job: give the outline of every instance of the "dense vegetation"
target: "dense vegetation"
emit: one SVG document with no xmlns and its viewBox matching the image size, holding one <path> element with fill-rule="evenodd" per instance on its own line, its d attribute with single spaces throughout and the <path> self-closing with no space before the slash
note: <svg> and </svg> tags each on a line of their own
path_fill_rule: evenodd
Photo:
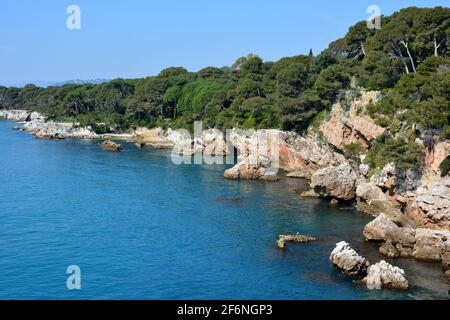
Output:
<svg viewBox="0 0 450 320">
<path fill-rule="evenodd" d="M 108 131 L 111 127 L 118 131 L 138 126 L 190 127 L 194 120 L 203 120 L 205 127 L 229 128 L 239 126 L 245 128 L 278 128 L 303 132 L 321 111 L 328 110 L 344 89 L 359 87 L 383 91 L 383 99 L 369 108 L 370 115 L 381 125 L 388 128 L 388 134 L 376 141 L 368 158 L 373 167 L 381 166 L 387 159 L 401 163 L 405 167 L 414 167 L 420 159 L 414 139 L 424 133 L 438 134 L 445 139 L 450 137 L 450 108 L 449 104 L 450 88 L 450 61 L 448 48 L 450 37 L 450 9 L 438 7 L 432 9 L 411 7 L 381 18 L 382 27 L 378 30 L 367 29 L 366 22 L 362 21 L 351 27 L 345 37 L 331 43 L 329 47 L 317 56 L 312 53 L 281 59 L 275 62 L 265 62 L 254 54 L 239 58 L 231 67 L 207 67 L 197 72 L 190 72 L 180 67 L 167 68 L 158 75 L 141 79 L 118 79 L 98 85 L 68 85 L 44 88 L 28 85 L 21 89 L 0 87 L 0 108 L 37 110 L 55 119 L 75 119 L 83 124 L 91 125 L 98 131 Z"/>
</svg>

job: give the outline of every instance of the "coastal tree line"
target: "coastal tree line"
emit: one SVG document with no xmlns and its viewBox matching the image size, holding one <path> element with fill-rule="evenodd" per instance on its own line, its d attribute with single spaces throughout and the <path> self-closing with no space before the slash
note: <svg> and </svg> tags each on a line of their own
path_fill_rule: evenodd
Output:
<svg viewBox="0 0 450 320">
<path fill-rule="evenodd" d="M 350 28 L 345 37 L 332 42 L 327 49 L 315 56 L 311 50 L 309 54 L 283 58 L 275 62 L 265 61 L 253 54 L 238 58 L 231 66 L 219 68 L 207 67 L 197 72 L 191 72 L 181 67 L 172 67 L 161 71 L 158 75 L 139 79 L 117 79 L 98 85 L 87 84 L 79 85 L 72 84 L 43 88 L 28 84 L 25 88 L 0 87 L 0 108 L 37 110 L 54 119 L 76 121 L 84 125 L 90 125 L 98 132 L 114 130 L 121 131 L 138 126 L 183 128 L 191 128 L 193 121 L 202 120 L 205 127 L 228 128 L 234 127 L 251 128 L 278 128 L 302 133 L 319 118 L 324 117 L 334 101 L 344 99 L 343 91 L 359 87 L 382 91 L 383 98 L 369 107 L 369 114 L 381 125 L 389 129 L 387 134 L 376 141 L 373 148 L 379 156 L 369 155 L 372 166 L 380 166 L 387 159 L 401 160 L 406 166 L 415 166 L 420 159 L 419 149 L 413 140 L 424 133 L 440 135 L 442 139 L 450 139 L 450 114 L 450 58 L 448 47 L 450 40 L 450 9 L 442 7 L 430 8 L 409 7 L 381 19 L 381 29 L 368 29 L 365 21 L 359 22 Z"/>
</svg>

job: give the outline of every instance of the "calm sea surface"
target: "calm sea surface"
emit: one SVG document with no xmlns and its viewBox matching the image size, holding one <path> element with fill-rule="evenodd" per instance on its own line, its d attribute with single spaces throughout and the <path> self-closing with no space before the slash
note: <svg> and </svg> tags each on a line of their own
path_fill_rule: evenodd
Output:
<svg viewBox="0 0 450 320">
<path fill-rule="evenodd" d="M 327 299 L 444 299 L 448 297 L 448 285 L 444 282 L 439 264 L 420 263 L 406 259 L 391 262 L 405 269 L 412 288 L 406 292 L 391 290 L 371 291 L 345 277 L 333 268 L 327 257 L 337 241 L 346 240 L 374 262 L 382 258 L 374 245 L 363 242 L 362 229 L 371 218 L 356 212 L 352 207 L 332 206 L 323 200 L 299 198 L 297 192 L 306 188 L 304 180 L 288 179 L 273 183 L 223 180 L 223 172 L 228 166 L 176 165 L 171 162 L 169 151 L 154 150 L 150 148 L 138 149 L 131 144 L 125 144 L 123 153 L 103 152 L 96 142 L 72 140 L 57 141 L 37 140 L 25 133 L 13 131 L 14 122 L 0 121 L 0 298 L 64 299 Z M 318 241 L 307 244 L 289 244 L 284 252 L 275 247 L 277 235 L 297 232 L 318 237 Z M 78 265 L 81 269 L 81 290 L 67 290 L 68 265 Z"/>
</svg>

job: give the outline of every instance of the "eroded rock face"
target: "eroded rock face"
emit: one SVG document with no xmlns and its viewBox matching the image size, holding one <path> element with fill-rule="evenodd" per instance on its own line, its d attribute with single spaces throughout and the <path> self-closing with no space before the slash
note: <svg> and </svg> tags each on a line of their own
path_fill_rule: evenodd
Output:
<svg viewBox="0 0 450 320">
<path fill-rule="evenodd" d="M 358 176 L 349 164 L 342 164 L 338 166 L 332 166 L 316 171 L 311 178 L 311 186 L 315 191 L 317 193 L 325 197 L 333 197 L 342 200 L 351 200 L 355 198 L 356 192 L 356 184 Z"/>
<path fill-rule="evenodd" d="M 379 96 L 379 92 L 373 91 L 362 91 L 360 97 L 353 99 L 350 104 L 348 110 L 339 102 L 333 105 L 330 114 L 329 119 L 325 121 L 321 124 L 320 129 L 327 140 L 330 143 L 342 151 L 346 145 L 352 143 L 358 143 L 367 148 L 374 139 L 384 132 L 385 129 L 375 124 L 375 122 L 369 116 L 365 115 L 366 107 L 371 101 L 376 101 Z"/>
<path fill-rule="evenodd" d="M 331 253 L 330 258 L 329 256 L 330 261 L 345 273 L 352 276 L 365 276 L 369 263 L 365 258 L 361 256 L 353 249 L 350 246 L 347 242 L 344 241 L 337 243 L 335 249 Z"/>
<path fill-rule="evenodd" d="M 412 254 L 415 259 L 426 261 L 439 262 L 443 260 L 443 256 L 449 253 L 444 251 L 446 251 L 446 245 L 447 237 L 450 233 L 447 234 L 443 232 L 435 231 L 427 229 L 416 229 L 415 241 L 416 240 Z"/>
<path fill-rule="evenodd" d="M 367 276 L 363 280 L 366 284 L 369 289 L 381 289 L 385 287 L 399 289 L 407 289 L 409 285 L 407 280 L 404 275 L 405 275 L 404 270 L 394 266 L 383 260 L 368 267 L 367 272 Z"/>
<path fill-rule="evenodd" d="M 313 173 L 317 170 L 338 162 L 345 163 L 346 159 L 340 154 L 335 152 L 326 144 L 320 144 L 319 140 L 316 135 L 312 133 L 305 137 L 300 136 L 293 132 L 287 132 L 273 129 L 269 130 L 245 130 L 233 129 L 229 135 L 230 141 L 238 153 L 238 159 L 241 161 L 251 157 L 250 163 L 260 163 L 266 167 L 275 167 L 288 172 L 288 177 L 298 177 L 310 179 Z"/>
<path fill-rule="evenodd" d="M 391 163 L 384 166 L 384 167 L 380 173 L 373 176 L 370 179 L 372 183 L 381 188 L 389 190 L 393 190 L 395 188 L 397 179 L 397 171 L 395 165 Z"/>
<path fill-rule="evenodd" d="M 431 169 L 434 173 L 439 174 L 440 174 L 440 171 L 439 167 L 442 162 L 450 153 L 450 142 L 448 141 L 443 141 L 439 142 L 433 146 L 432 150 L 425 149 L 425 165 Z"/>
<path fill-rule="evenodd" d="M 358 184 L 356 189 L 357 203 L 357 207 L 359 210 L 376 216 L 381 212 L 395 219 L 400 219 L 401 214 L 400 204 L 391 199 L 376 185 L 372 182 Z"/>
</svg>

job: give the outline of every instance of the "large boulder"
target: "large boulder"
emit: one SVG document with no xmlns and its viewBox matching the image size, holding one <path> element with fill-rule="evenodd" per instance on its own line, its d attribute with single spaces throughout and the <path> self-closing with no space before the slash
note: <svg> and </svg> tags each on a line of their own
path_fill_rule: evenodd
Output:
<svg viewBox="0 0 450 320">
<path fill-rule="evenodd" d="M 345 273 L 352 276 L 357 276 L 361 277 L 365 276 L 369 263 L 365 258 L 361 256 L 353 249 L 350 246 L 347 242 L 344 241 L 337 243 L 329 258 L 331 262 L 335 265 Z"/>
<path fill-rule="evenodd" d="M 393 243 L 401 243 L 402 245 L 413 246 L 415 242 L 415 230 L 411 228 L 402 228 L 398 226 L 384 214 L 380 214 L 376 219 L 366 225 L 363 232 L 366 240 L 385 241 L 389 240 Z"/>
<path fill-rule="evenodd" d="M 427 261 L 438 262 L 442 261 L 443 255 L 446 250 L 446 242 L 449 236 L 450 236 L 450 232 L 443 232 L 435 231 L 428 229 L 416 229 L 415 244 L 412 254 L 415 259 L 420 260 Z"/>
<path fill-rule="evenodd" d="M 366 284 L 369 289 L 381 289 L 384 287 L 399 289 L 407 289 L 409 285 L 407 280 L 404 275 L 405 275 L 404 270 L 394 266 L 383 260 L 368 267 L 367 272 L 367 276 L 362 280 Z"/>
<path fill-rule="evenodd" d="M 358 176 L 349 164 L 342 164 L 337 166 L 332 166 L 316 171 L 311 178 L 311 187 L 319 194 L 324 197 L 331 197 L 342 200 L 351 200 L 355 198 L 356 192 L 356 184 Z"/>
</svg>

